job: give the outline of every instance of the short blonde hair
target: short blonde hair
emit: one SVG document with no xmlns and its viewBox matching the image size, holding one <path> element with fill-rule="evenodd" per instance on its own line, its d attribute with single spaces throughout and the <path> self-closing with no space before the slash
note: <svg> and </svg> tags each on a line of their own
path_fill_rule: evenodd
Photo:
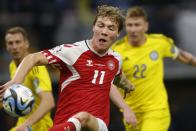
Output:
<svg viewBox="0 0 196 131">
<path fill-rule="evenodd" d="M 13 27 L 12 27 L 7 30 L 5 35 L 10 34 L 12 34 L 21 33 L 24 39 L 28 41 L 28 37 L 26 31 L 23 27 L 17 26 Z"/>
<path fill-rule="evenodd" d="M 95 22 L 96 24 L 98 18 L 101 17 L 107 17 L 113 21 L 118 24 L 118 32 L 120 32 L 123 28 L 124 21 L 124 17 L 121 10 L 117 7 L 110 6 L 106 5 L 101 5 L 103 6 L 98 6 L 97 9 L 97 14 L 94 20 L 93 25 L 95 25 Z"/>
<path fill-rule="evenodd" d="M 135 6 L 133 7 L 132 7 L 128 9 L 126 14 L 126 18 L 140 17 L 142 17 L 147 21 L 148 18 L 147 15 L 146 11 L 141 7 L 139 6 Z"/>
</svg>

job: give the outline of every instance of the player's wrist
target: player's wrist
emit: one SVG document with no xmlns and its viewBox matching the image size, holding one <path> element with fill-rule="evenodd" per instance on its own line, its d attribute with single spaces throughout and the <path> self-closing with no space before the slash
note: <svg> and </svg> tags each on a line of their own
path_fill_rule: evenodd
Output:
<svg viewBox="0 0 196 131">
<path fill-rule="evenodd" d="M 13 79 L 9 81 L 6 83 L 6 86 L 10 86 L 14 84 L 19 84 L 19 82 L 18 82 Z"/>
<path fill-rule="evenodd" d="M 30 127 L 34 124 L 30 121 L 32 120 L 27 119 L 26 120 L 23 124 L 24 125 L 27 127 Z"/>
<path fill-rule="evenodd" d="M 32 130 L 31 126 L 27 126 L 27 130 L 25 131 L 32 131 Z"/>
<path fill-rule="evenodd" d="M 129 106 L 126 104 L 124 102 L 121 106 L 121 109 L 124 113 L 124 109 L 125 110 L 129 109 Z"/>
</svg>

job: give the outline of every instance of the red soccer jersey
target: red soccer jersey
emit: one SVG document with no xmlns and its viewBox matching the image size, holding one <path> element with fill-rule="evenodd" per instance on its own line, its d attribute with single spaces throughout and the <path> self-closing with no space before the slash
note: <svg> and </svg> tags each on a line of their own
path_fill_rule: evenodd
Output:
<svg viewBox="0 0 196 131">
<path fill-rule="evenodd" d="M 120 61 L 120 55 L 110 50 L 105 54 L 101 56 L 91 49 L 87 41 L 81 41 L 73 44 L 67 44 L 61 45 L 49 50 L 46 50 L 42 52 L 46 57 L 51 65 L 58 67 L 60 71 L 59 92 L 59 98 L 57 106 L 57 110 L 55 114 L 54 124 L 59 124 L 64 122 L 73 115 L 81 111 L 85 111 L 103 120 L 108 126 L 109 122 L 110 100 L 109 95 L 111 84 L 115 76 L 121 72 L 120 67 L 121 62 Z"/>
</svg>

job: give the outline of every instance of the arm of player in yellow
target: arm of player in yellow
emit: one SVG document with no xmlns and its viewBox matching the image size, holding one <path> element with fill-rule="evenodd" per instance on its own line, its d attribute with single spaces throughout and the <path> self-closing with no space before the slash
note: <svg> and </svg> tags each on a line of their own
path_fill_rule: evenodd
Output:
<svg viewBox="0 0 196 131">
<path fill-rule="evenodd" d="M 117 88 L 115 85 L 112 85 L 110 91 L 110 98 L 113 103 L 120 109 L 122 109 L 123 113 L 123 116 L 127 124 L 132 124 L 130 125 L 136 126 L 137 122 L 137 121 L 136 117 L 134 113 L 131 109 L 124 101 Z"/>
<path fill-rule="evenodd" d="M 25 122 L 18 127 L 16 128 L 19 129 L 24 129 L 29 126 L 29 127 L 33 125 L 33 124 L 37 122 L 49 111 L 53 108 L 54 108 L 55 104 L 52 93 L 51 91 L 45 91 L 41 92 L 38 94 L 41 99 L 41 101 L 38 107 L 32 115 L 31 113 L 31 116 L 26 119 Z"/>
<path fill-rule="evenodd" d="M 193 66 L 196 66 L 196 56 L 195 56 L 192 54 L 186 51 L 179 49 L 179 53 L 177 57 L 177 61 L 178 60 L 181 62 L 186 63 L 184 64 L 189 64 Z"/>
</svg>

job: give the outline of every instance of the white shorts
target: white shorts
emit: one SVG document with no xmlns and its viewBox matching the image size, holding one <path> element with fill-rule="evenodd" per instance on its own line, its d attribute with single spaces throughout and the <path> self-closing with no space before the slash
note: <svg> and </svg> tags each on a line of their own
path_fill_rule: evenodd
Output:
<svg viewBox="0 0 196 131">
<path fill-rule="evenodd" d="M 107 127 L 104 121 L 98 118 L 96 118 L 99 126 L 99 131 L 108 131 Z"/>
</svg>

